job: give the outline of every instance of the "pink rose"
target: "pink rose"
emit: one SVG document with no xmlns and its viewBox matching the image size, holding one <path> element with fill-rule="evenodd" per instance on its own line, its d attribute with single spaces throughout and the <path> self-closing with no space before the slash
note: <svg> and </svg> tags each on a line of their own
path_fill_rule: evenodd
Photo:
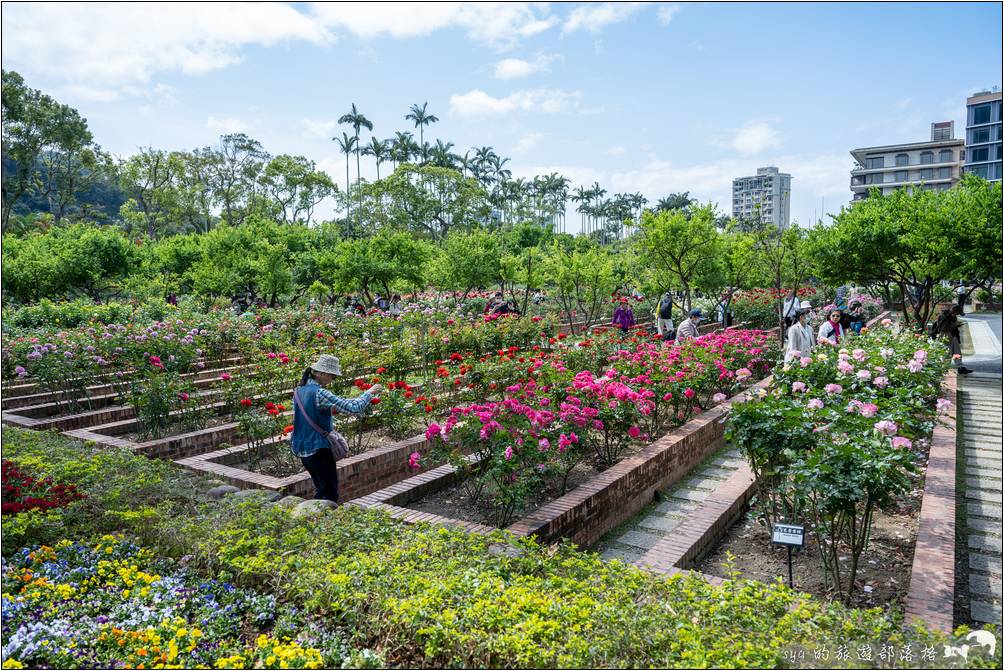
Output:
<svg viewBox="0 0 1004 671">
<path fill-rule="evenodd" d="M 910 439 L 900 436 L 895 436 L 892 440 L 892 447 L 899 448 L 908 449 L 912 447 L 912 442 Z"/>
<path fill-rule="evenodd" d="M 874 426 L 875 430 L 884 435 L 893 435 L 897 432 L 898 428 L 897 424 L 888 420 L 883 420 L 878 422 Z"/>
<path fill-rule="evenodd" d="M 859 380 L 863 381 L 867 381 L 871 379 L 871 372 L 866 369 L 862 369 L 857 371 L 856 376 Z"/>
<path fill-rule="evenodd" d="M 797 393 L 806 392 L 807 386 L 804 382 L 800 381 L 792 382 L 792 391 Z"/>
<path fill-rule="evenodd" d="M 714 394 L 712 398 L 713 402 L 718 403 L 725 401 L 727 397 L 724 393 L 719 392 Z"/>
<path fill-rule="evenodd" d="M 861 415 L 867 418 L 873 417 L 878 411 L 878 406 L 874 404 L 868 403 L 860 404 L 859 411 Z"/>
<path fill-rule="evenodd" d="M 637 439 L 641 432 L 638 426 L 631 426 L 628 430 L 628 435 L 632 438 Z"/>
<path fill-rule="evenodd" d="M 936 407 L 938 412 L 945 412 L 951 407 L 952 403 L 950 400 L 943 398 L 939 398 L 936 402 Z"/>
<path fill-rule="evenodd" d="M 817 398 L 813 398 L 807 402 L 807 406 L 810 410 L 814 410 L 821 409 L 825 406 L 822 400 Z"/>
<path fill-rule="evenodd" d="M 513 448 L 510 444 L 505 450 L 504 455 L 506 460 L 511 460 L 511 459 L 513 455 Z"/>
<path fill-rule="evenodd" d="M 874 382 L 875 386 L 881 388 L 885 388 L 888 384 L 888 380 L 885 376 L 875 377 Z"/>
<path fill-rule="evenodd" d="M 684 396 L 688 399 L 692 399 L 695 395 L 695 393 L 693 389 L 688 387 L 684 391 Z"/>
<path fill-rule="evenodd" d="M 824 391 L 829 395 L 833 395 L 838 394 L 842 392 L 842 386 L 838 384 L 828 384 L 824 387 Z"/>
<path fill-rule="evenodd" d="M 812 358 L 810 357 L 803 357 L 799 360 L 801 368 L 804 368 L 808 366 L 812 363 Z"/>
</svg>

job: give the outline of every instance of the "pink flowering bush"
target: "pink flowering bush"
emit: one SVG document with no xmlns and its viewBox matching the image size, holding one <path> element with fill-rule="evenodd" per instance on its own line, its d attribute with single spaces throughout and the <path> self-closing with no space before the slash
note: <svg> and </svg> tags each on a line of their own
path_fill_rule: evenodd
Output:
<svg viewBox="0 0 1004 671">
<path fill-rule="evenodd" d="M 733 406 L 728 421 L 727 438 L 746 455 L 755 473 L 758 492 L 757 512 L 767 525 L 777 520 L 808 521 L 821 549 L 825 577 L 843 597 L 849 599 L 874 512 L 890 506 L 910 490 L 924 454 L 919 451 L 934 427 L 935 413 L 947 410 L 946 402 L 938 401 L 939 384 L 948 368 L 942 345 L 911 333 L 894 333 L 888 328 L 876 328 L 856 339 L 854 351 L 824 345 L 813 351 L 810 361 L 786 366 L 776 372 L 770 392 Z"/>
</svg>

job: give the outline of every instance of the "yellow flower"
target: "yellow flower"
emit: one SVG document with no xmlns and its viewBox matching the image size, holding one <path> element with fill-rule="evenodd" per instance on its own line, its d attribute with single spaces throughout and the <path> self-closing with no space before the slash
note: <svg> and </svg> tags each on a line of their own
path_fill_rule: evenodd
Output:
<svg viewBox="0 0 1004 671">
<path fill-rule="evenodd" d="M 27 667 L 22 663 L 13 658 L 10 658 L 3 662 L 2 667 L 4 669 L 23 669 Z"/>
</svg>

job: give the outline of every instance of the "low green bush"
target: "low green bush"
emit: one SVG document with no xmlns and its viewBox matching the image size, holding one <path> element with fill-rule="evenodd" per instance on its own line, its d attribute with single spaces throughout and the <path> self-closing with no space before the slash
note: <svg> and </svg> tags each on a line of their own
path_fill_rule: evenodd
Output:
<svg viewBox="0 0 1004 671">
<path fill-rule="evenodd" d="M 828 658 L 821 666 L 885 666 L 877 656 L 881 646 L 910 647 L 916 656 L 909 666 L 1000 665 L 971 651 L 968 660 L 941 656 L 947 637 L 904 626 L 899 615 L 879 609 L 852 610 L 795 593 L 782 585 L 730 580 L 718 587 L 691 576 L 660 577 L 564 544 L 550 547 L 499 532 L 485 536 L 439 527 L 401 524 L 380 513 L 347 506 L 315 518 L 293 518 L 286 510 L 257 500 L 200 502 L 198 492 L 209 484 L 165 464 L 117 452 L 104 452 L 54 436 L 3 429 L 5 456 L 43 475 L 77 483 L 88 497 L 62 510 L 62 529 L 47 531 L 73 538 L 103 533 L 114 526 L 163 554 L 178 556 L 211 577 L 277 595 L 345 628 L 351 647 L 375 649 L 375 661 L 400 666 L 485 667 L 773 667 L 812 664 L 813 650 L 871 646 L 872 660 Z M 33 530 L 3 541 L 5 555 L 16 545 L 39 542 Z M 939 651 L 930 662 L 921 659 L 921 650 Z M 354 662 L 369 665 L 369 657 Z"/>
</svg>

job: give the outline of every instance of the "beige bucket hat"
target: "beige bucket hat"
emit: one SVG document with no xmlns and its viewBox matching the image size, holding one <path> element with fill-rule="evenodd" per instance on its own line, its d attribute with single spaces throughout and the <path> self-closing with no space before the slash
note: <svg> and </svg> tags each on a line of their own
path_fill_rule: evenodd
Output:
<svg viewBox="0 0 1004 671">
<path fill-rule="evenodd" d="M 326 354 L 322 354 L 318 360 L 310 365 L 312 370 L 338 376 L 342 376 L 339 359 L 335 356 Z"/>
</svg>

